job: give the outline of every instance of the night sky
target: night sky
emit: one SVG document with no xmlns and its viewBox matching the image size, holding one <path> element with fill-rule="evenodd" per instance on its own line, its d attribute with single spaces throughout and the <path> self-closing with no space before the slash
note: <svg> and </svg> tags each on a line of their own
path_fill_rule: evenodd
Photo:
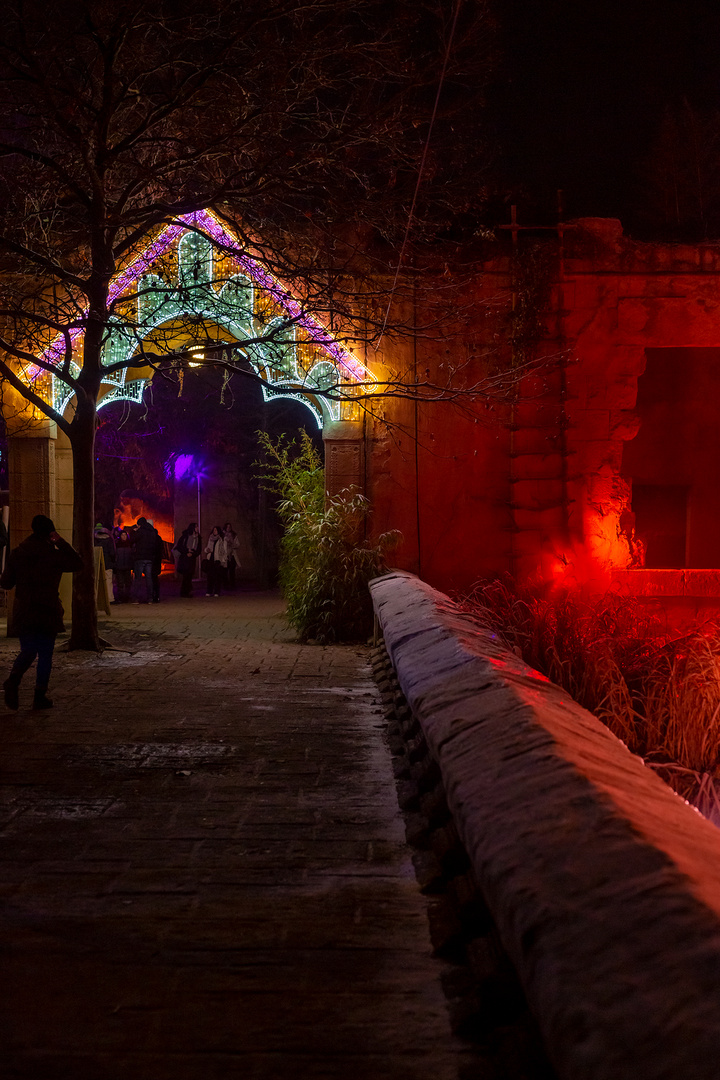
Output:
<svg viewBox="0 0 720 1080">
<path fill-rule="evenodd" d="M 628 230 L 648 233 L 669 231 L 653 190 L 658 145 L 669 110 L 700 124 L 703 168 L 712 172 L 720 158 L 720 147 L 709 146 L 720 106 L 720 3 L 716 0 L 500 0 L 499 64 L 490 99 L 496 138 L 502 149 L 502 169 L 525 218 L 541 222 L 554 214 L 557 188 L 564 188 L 567 216 L 592 215 L 621 217 Z M 710 225 L 685 222 L 686 230 L 706 229 L 720 236 L 720 209 Z M 688 158 L 681 144 L 677 149 L 680 162 Z"/>
</svg>

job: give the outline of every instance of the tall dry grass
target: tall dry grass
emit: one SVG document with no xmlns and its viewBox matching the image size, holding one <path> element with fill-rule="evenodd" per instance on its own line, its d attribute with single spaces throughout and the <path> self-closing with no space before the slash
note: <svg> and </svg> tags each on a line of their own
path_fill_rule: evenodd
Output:
<svg viewBox="0 0 720 1080">
<path fill-rule="evenodd" d="M 545 595 L 540 588 L 518 587 L 510 577 L 478 583 L 470 593 L 458 598 L 460 608 L 482 625 L 494 631 L 531 666 L 546 675 L 602 721 L 681 795 L 720 825 L 720 629 L 715 623 L 697 626 L 680 635 L 672 633 L 635 600 L 613 594 L 589 598 L 576 589 Z"/>
</svg>

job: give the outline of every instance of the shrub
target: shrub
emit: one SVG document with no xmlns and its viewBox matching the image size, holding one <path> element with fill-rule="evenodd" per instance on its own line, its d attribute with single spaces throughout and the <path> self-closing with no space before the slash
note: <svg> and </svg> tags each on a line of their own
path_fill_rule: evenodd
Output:
<svg viewBox="0 0 720 1080">
<path fill-rule="evenodd" d="M 367 499 L 358 492 L 349 489 L 327 500 L 324 489 L 324 471 L 320 457 L 306 432 L 300 432 L 300 443 L 281 438 L 275 442 L 264 432 L 258 436 L 265 456 L 259 467 L 260 480 L 265 487 L 279 496 L 277 511 L 284 528 L 280 557 L 280 585 L 287 602 L 287 617 L 302 641 L 313 639 L 323 643 L 366 639 L 372 630 L 372 606 L 368 586 L 369 580 L 387 570 L 385 555 L 399 543 L 400 534 L 394 531 L 382 534 L 373 546 L 362 536 L 367 524 L 369 506 Z"/>
<path fill-rule="evenodd" d="M 476 585 L 471 593 L 459 599 L 459 606 L 484 626 L 495 631 L 522 659 L 569 692 L 578 703 L 592 712 L 680 793 L 720 825 L 720 806 L 714 782 L 720 770 L 720 629 L 714 624 L 693 627 L 681 635 L 672 634 L 637 601 L 610 593 L 601 598 L 584 598 L 578 590 L 559 591 L 548 597 L 531 587 L 519 587 L 508 577 Z"/>
</svg>

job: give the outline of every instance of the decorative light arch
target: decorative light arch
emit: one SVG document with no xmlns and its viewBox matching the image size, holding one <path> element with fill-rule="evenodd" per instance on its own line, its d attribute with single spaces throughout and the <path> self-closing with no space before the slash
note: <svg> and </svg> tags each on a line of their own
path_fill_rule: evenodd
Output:
<svg viewBox="0 0 720 1080">
<path fill-rule="evenodd" d="M 131 322 L 115 318 L 103 351 L 107 366 L 122 363 L 127 365 L 103 380 L 108 390 L 97 407 L 119 400 L 140 401 L 149 378 L 127 380 L 127 370 L 140 343 L 160 327 L 189 315 L 216 325 L 233 339 L 223 347 L 239 350 L 263 381 L 263 394 L 266 401 L 278 396 L 300 399 L 313 413 L 319 425 L 342 418 L 344 403 L 323 397 L 321 392 L 335 385 L 346 387 L 349 407 L 360 388 L 376 381 L 366 367 L 339 344 L 319 321 L 303 310 L 296 298 L 257 261 L 243 251 L 229 231 L 207 210 L 183 216 L 169 225 L 111 282 L 109 301 L 119 300 L 134 287 L 136 311 Z M 231 259 L 238 271 L 226 277 L 220 290 L 214 284 L 215 251 L 212 240 L 222 249 L 223 257 Z M 176 244 L 177 270 L 174 282 L 154 272 L 154 267 L 170 250 Z M 74 395 L 60 378 L 53 378 L 53 405 L 62 412 Z M 59 335 L 42 355 L 45 362 L 58 363 L 64 355 L 64 339 Z M 271 304 L 278 313 L 268 321 L 260 317 L 259 303 Z M 73 342 L 82 335 L 81 327 L 70 332 Z M 304 341 L 298 341 L 297 328 L 304 330 Z"/>
</svg>

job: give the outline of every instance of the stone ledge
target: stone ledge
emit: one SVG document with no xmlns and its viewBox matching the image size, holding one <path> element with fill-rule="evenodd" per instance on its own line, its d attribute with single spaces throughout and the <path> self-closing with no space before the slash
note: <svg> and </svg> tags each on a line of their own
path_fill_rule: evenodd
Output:
<svg viewBox="0 0 720 1080">
<path fill-rule="evenodd" d="M 401 687 L 440 767 L 449 804 L 505 946 L 515 964 L 559 1076 L 565 1080 L 667 1080 L 686 1076 L 698 1080 L 716 1080 L 720 1055 L 720 832 L 679 798 L 597 720 L 459 613 L 450 600 L 409 574 L 394 572 L 370 583 L 374 604 Z"/>
<path fill-rule="evenodd" d="M 614 570 L 612 576 L 613 583 L 621 593 L 634 596 L 703 597 L 720 597 L 720 570 L 716 569 L 646 569 Z"/>
</svg>

